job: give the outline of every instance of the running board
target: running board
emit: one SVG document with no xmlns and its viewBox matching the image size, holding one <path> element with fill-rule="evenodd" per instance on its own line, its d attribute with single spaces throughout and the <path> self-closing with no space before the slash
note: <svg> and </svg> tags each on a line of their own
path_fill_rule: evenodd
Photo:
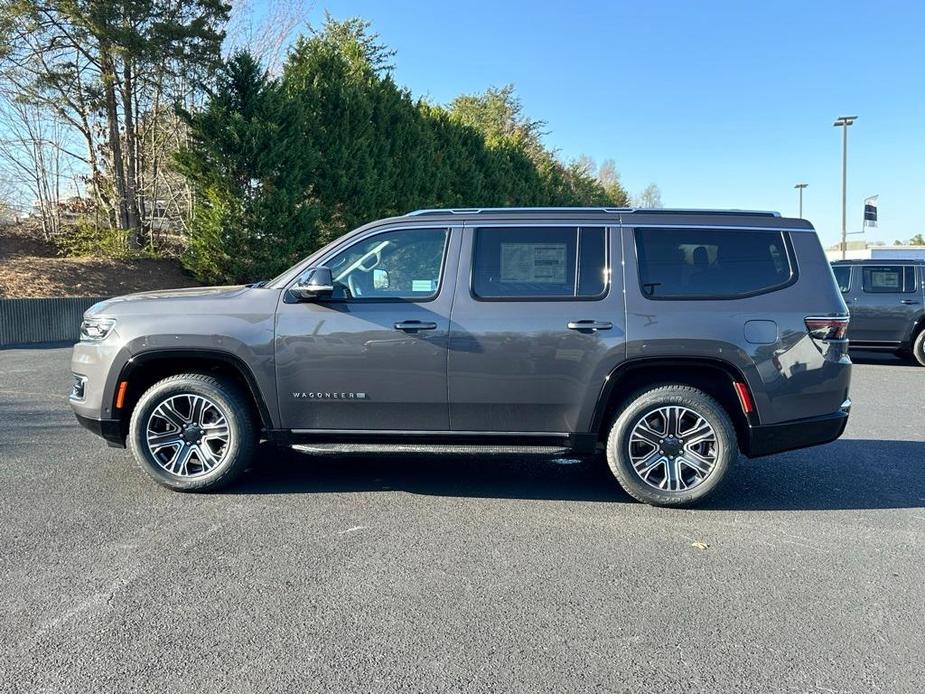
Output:
<svg viewBox="0 0 925 694">
<path fill-rule="evenodd" d="M 554 457 L 576 454 L 572 448 L 558 446 L 522 446 L 463 444 L 436 444 L 423 442 L 418 444 L 404 443 L 325 443 L 295 444 L 290 447 L 294 450 L 303 453 L 357 453 L 361 454 L 374 453 L 419 453 L 462 454 L 486 456 L 499 455 L 533 455 L 547 457 Z"/>
<path fill-rule="evenodd" d="M 593 453 L 597 447 L 597 435 L 589 433 L 523 432 L 428 431 L 295 429 L 291 430 L 269 430 L 266 437 L 274 443 L 286 446 L 328 444 L 366 444 L 376 446 L 381 450 L 383 446 L 459 446 L 487 450 L 503 449 L 518 450 L 533 448 L 552 450 L 567 450 L 579 453 Z"/>
</svg>

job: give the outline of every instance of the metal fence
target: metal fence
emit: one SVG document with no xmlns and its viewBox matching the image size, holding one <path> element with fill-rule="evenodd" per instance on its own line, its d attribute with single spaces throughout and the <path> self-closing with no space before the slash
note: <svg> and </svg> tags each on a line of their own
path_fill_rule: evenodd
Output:
<svg viewBox="0 0 925 694">
<path fill-rule="evenodd" d="M 72 298 L 31 298 L 0 299 L 0 347 L 48 342 L 79 341 L 79 327 L 84 311 L 104 298 L 76 297 Z"/>
</svg>

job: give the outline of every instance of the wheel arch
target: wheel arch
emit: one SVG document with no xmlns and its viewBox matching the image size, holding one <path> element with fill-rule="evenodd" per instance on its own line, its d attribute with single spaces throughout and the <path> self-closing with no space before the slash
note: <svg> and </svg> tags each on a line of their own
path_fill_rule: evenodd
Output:
<svg viewBox="0 0 925 694">
<path fill-rule="evenodd" d="M 238 383 L 249 397 L 255 417 L 264 430 L 273 429 L 273 421 L 253 371 L 239 356 L 219 350 L 201 349 L 159 349 L 134 354 L 122 367 L 117 384 L 127 383 L 123 406 L 114 410 L 120 419 L 123 436 L 127 434 L 129 419 L 140 397 L 150 386 L 166 377 L 182 373 L 206 373 L 228 377 Z"/>
<path fill-rule="evenodd" d="M 924 310 L 913 320 L 909 338 L 910 346 L 914 343 L 919 334 L 925 330 L 925 310 Z"/>
<path fill-rule="evenodd" d="M 591 432 L 600 440 L 606 439 L 610 425 L 623 405 L 632 394 L 645 387 L 677 383 L 699 388 L 718 401 L 730 416 L 735 428 L 740 447 L 748 440 L 748 429 L 759 422 L 753 394 L 743 373 L 734 365 L 723 360 L 704 357 L 677 358 L 669 357 L 647 357 L 630 360 L 619 365 L 611 372 L 602 387 L 595 406 L 591 423 Z M 736 389 L 735 383 L 743 384 L 752 405 L 752 412 L 746 413 Z"/>
</svg>

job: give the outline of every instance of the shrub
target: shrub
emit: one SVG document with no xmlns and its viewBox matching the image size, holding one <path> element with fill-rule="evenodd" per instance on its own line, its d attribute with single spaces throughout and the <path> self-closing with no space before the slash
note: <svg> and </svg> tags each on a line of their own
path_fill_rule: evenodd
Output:
<svg viewBox="0 0 925 694">
<path fill-rule="evenodd" d="M 131 231 L 102 226 L 88 219 L 80 219 L 72 226 L 66 227 L 54 240 L 59 252 L 63 255 L 71 257 L 93 257 L 117 259 L 127 259 L 143 257 L 150 257 L 154 254 L 149 250 L 132 249 L 130 241 Z"/>
</svg>

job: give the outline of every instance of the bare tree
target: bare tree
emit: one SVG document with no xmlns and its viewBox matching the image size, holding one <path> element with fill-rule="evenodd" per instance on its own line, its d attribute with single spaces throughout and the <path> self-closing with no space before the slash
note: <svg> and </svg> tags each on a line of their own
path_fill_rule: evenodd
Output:
<svg viewBox="0 0 925 694">
<path fill-rule="evenodd" d="M 263 7 L 263 13 L 257 18 L 252 0 L 233 0 L 232 9 L 226 34 L 224 52 L 227 56 L 245 49 L 255 56 L 271 75 L 277 75 L 281 72 L 287 49 L 295 37 L 309 26 L 308 18 L 313 4 L 304 0 L 278 0 Z"/>
<path fill-rule="evenodd" d="M 633 206 L 646 209 L 658 209 L 663 207 L 660 189 L 655 183 L 651 183 L 638 195 L 633 197 Z"/>
<path fill-rule="evenodd" d="M 60 231 L 62 197 L 71 186 L 75 165 L 86 164 L 85 158 L 72 150 L 73 130 L 58 115 L 38 106 L 19 101 L 7 85 L 0 85 L 0 177 L 7 183 L 9 204 L 23 210 L 31 209 L 38 214 L 45 237 L 49 239 Z"/>
<path fill-rule="evenodd" d="M 165 96 L 164 87 L 186 82 L 197 83 L 207 75 L 218 59 L 229 7 L 221 0 L 137 0 L 127 3 L 92 0 L 79 2 L 20 0 L 0 4 L 0 78 L 16 86 L 18 100 L 52 111 L 84 138 L 87 179 L 99 206 L 106 209 L 112 225 L 131 231 L 131 240 L 139 246 L 145 235 L 144 169 L 139 123 L 153 100 L 169 103 L 174 95 Z"/>
<path fill-rule="evenodd" d="M 622 200 L 625 205 L 628 201 L 616 165 L 613 159 L 607 159 L 602 162 L 597 172 L 597 180 L 601 185 L 610 197 L 616 200 Z"/>
</svg>

